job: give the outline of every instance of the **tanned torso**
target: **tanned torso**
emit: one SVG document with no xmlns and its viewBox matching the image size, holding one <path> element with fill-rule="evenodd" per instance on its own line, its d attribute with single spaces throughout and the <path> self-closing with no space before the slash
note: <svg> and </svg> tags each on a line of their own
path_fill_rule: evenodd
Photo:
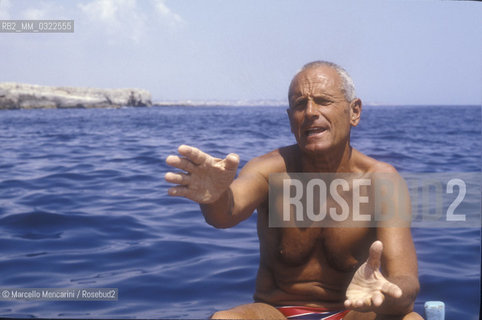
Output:
<svg viewBox="0 0 482 320">
<path fill-rule="evenodd" d="M 345 297 L 346 289 L 356 270 L 366 259 L 369 246 L 376 239 L 375 228 L 269 228 L 268 197 L 257 209 L 258 213 L 258 233 L 260 244 L 260 264 L 258 272 L 254 297 L 256 301 L 268 303 L 272 305 L 296 305 L 315 306 L 331 308 L 342 308 Z M 267 179 L 271 173 L 290 172 L 301 172 L 298 148 L 294 145 L 277 150 L 257 159 L 259 171 Z M 386 165 L 364 155 L 353 149 L 351 157 L 356 172 L 362 173 L 376 171 Z"/>
</svg>

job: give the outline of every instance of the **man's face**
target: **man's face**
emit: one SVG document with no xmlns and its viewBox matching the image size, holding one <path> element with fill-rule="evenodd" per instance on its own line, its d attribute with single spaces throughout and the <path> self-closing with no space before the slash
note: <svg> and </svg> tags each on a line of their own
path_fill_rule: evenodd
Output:
<svg viewBox="0 0 482 320">
<path fill-rule="evenodd" d="M 356 99 L 351 103 L 346 100 L 342 88 L 342 83 L 339 75 L 334 69 L 328 66 L 318 66 L 300 72 L 292 81 L 289 92 L 289 98 L 290 106 L 288 113 L 292 131 L 301 149 L 309 153 L 318 153 L 327 151 L 334 147 L 341 145 L 347 142 L 349 138 L 350 130 L 351 125 L 357 125 L 359 117 L 359 111 L 353 111 L 353 102 L 361 107 L 361 101 Z"/>
</svg>

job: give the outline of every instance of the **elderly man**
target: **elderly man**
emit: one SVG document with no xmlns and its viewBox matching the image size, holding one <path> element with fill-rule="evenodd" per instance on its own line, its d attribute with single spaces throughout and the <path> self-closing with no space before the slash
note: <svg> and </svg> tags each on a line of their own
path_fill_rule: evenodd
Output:
<svg viewBox="0 0 482 320">
<path fill-rule="evenodd" d="M 325 173 L 351 173 L 358 174 L 383 172 L 399 176 L 392 166 L 369 157 L 352 148 L 350 144 L 350 129 L 359 123 L 362 107 L 361 100 L 355 97 L 353 82 L 344 69 L 330 62 L 318 61 L 306 65 L 294 76 L 289 89 L 289 107 L 287 111 L 292 131 L 297 141 L 294 145 L 283 147 L 249 161 L 234 180 L 240 158 L 235 154 L 228 154 L 225 159 L 215 158 L 193 147 L 182 145 L 177 149 L 181 157 L 171 155 L 166 159 L 166 163 L 185 172 L 179 173 L 168 172 L 165 176 L 166 181 L 177 185 L 168 190 L 169 195 L 185 197 L 198 202 L 207 222 L 217 228 L 229 228 L 248 218 L 257 208 L 258 216 L 258 233 L 260 244 L 260 261 L 253 303 L 238 306 L 229 310 L 216 312 L 212 319 L 295 319 L 301 316 L 311 316 L 315 319 L 422 319 L 419 315 L 412 312 L 414 301 L 419 289 L 416 254 L 409 227 L 386 227 L 382 226 L 351 228 L 273 228 L 269 226 L 269 176 L 278 173 L 302 172 Z M 397 200 L 394 206 L 405 205 L 410 201 L 407 196 Z"/>
</svg>

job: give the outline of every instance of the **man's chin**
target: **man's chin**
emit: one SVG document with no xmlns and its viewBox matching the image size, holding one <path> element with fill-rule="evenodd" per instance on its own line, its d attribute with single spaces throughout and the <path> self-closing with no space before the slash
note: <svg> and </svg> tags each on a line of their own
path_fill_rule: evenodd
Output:
<svg viewBox="0 0 482 320">
<path fill-rule="evenodd" d="M 323 154 L 329 151 L 330 147 L 328 144 L 324 143 L 315 143 L 317 144 L 309 143 L 311 144 L 307 144 L 300 147 L 303 151 L 305 153 L 309 155 L 318 155 Z"/>
</svg>

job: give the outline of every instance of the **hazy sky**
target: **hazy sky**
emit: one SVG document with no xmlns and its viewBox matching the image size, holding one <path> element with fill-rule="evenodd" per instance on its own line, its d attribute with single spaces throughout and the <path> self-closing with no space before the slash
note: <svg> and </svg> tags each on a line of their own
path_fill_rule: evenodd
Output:
<svg viewBox="0 0 482 320">
<path fill-rule="evenodd" d="M 482 97 L 482 3 L 469 1 L 384 1 L 232 0 L 96 0 L 74 1 L 36 0 L 0 0 L 0 19 L 75 19 L 75 32 L 68 34 L 16 34 L 0 33 L 0 80 L 50 85 L 83 86 L 110 88 L 121 87 L 136 87 L 150 90 L 154 100 L 249 100 L 266 99 L 285 100 L 289 82 L 296 71 L 307 62 L 321 59 L 334 61 L 347 69 L 354 79 L 358 95 L 366 103 L 399 104 L 481 104 Z"/>
</svg>

